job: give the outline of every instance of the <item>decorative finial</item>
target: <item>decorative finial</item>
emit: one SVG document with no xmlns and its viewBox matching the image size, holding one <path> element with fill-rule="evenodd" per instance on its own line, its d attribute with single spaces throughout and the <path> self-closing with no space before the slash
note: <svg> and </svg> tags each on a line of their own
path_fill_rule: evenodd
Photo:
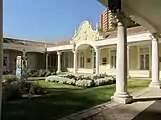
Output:
<svg viewBox="0 0 161 120">
<path fill-rule="evenodd" d="M 75 51 L 76 45 L 74 41 L 73 44 L 73 51 Z"/>
<path fill-rule="evenodd" d="M 77 31 L 75 27 L 75 30 L 74 37 L 77 33 Z"/>
<path fill-rule="evenodd" d="M 47 53 L 47 44 L 45 42 L 45 53 Z"/>
<path fill-rule="evenodd" d="M 98 21 L 97 23 L 96 21 L 96 31 L 99 31 Z"/>
<path fill-rule="evenodd" d="M 96 29 L 98 29 L 98 22 L 96 22 Z"/>
</svg>

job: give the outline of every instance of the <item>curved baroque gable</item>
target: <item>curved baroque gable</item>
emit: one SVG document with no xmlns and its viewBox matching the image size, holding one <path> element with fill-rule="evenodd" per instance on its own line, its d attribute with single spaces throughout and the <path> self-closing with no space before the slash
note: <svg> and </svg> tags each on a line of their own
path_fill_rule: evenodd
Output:
<svg viewBox="0 0 161 120">
<path fill-rule="evenodd" d="M 94 41 L 98 39 L 99 39 L 99 32 L 97 30 L 93 30 L 91 25 L 89 21 L 86 20 L 82 22 L 79 27 L 77 31 L 75 31 L 75 36 L 74 34 L 73 38 L 71 42 L 74 43 L 72 42 L 77 43 L 78 43 L 86 41 Z"/>
</svg>

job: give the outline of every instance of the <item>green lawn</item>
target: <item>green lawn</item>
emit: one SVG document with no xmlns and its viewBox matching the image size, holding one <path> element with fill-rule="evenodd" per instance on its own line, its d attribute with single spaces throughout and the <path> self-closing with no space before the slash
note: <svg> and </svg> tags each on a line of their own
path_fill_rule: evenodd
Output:
<svg viewBox="0 0 161 120">
<path fill-rule="evenodd" d="M 79 88 L 73 86 L 46 82 L 42 81 L 37 82 L 42 86 L 48 88 L 50 92 L 46 95 L 42 97 L 38 98 L 14 101 L 10 102 L 3 103 L 3 119 L 6 120 L 54 120 L 59 118 L 81 110 L 86 109 L 91 107 L 105 102 L 110 100 L 110 98 L 113 94 L 115 90 L 115 85 L 97 87 L 93 88 L 89 88 L 85 89 Z M 131 92 L 138 91 L 143 88 L 147 87 L 150 82 L 149 80 L 141 80 L 137 79 L 137 80 L 132 79 L 134 80 L 129 80 L 128 85 L 128 91 Z"/>
</svg>

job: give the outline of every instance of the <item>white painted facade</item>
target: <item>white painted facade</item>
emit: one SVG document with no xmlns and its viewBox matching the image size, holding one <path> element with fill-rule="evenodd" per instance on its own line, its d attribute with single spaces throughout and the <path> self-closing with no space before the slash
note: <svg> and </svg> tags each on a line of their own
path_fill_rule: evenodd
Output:
<svg viewBox="0 0 161 120">
<path fill-rule="evenodd" d="M 61 52 L 74 54 L 67 59 L 70 59 L 67 64 L 71 64 L 69 65 L 71 66 L 67 67 L 67 71 L 75 73 L 105 73 L 109 74 L 116 75 L 116 52 L 111 52 L 117 49 L 116 48 L 118 38 L 116 37 L 108 38 L 104 39 L 100 36 L 98 31 L 92 29 L 91 25 L 88 21 L 84 21 L 79 27 L 73 38 L 71 40 L 70 45 L 66 45 L 47 48 L 47 51 L 52 52 Z M 151 59 L 152 44 L 152 40 L 151 35 L 148 31 L 140 32 L 137 34 L 133 34 L 128 36 L 127 39 L 127 43 L 129 51 L 128 52 L 128 72 L 129 76 L 134 77 L 150 77 L 151 75 L 152 57 Z M 95 55 L 95 64 L 94 61 L 94 57 L 93 52 L 95 52 L 99 49 L 99 54 Z M 142 49 L 148 49 L 148 53 L 141 52 Z M 84 64 L 82 68 L 81 64 L 83 58 Z M 148 62 L 148 66 L 146 65 L 146 62 Z M 143 63 L 144 65 L 141 69 Z M 141 60 L 144 59 L 144 62 Z M 144 58 L 140 57 L 144 56 Z M 72 67 L 71 65 L 72 63 L 73 65 Z M 71 61 L 72 58 L 73 61 Z M 161 64 L 158 65 L 161 66 Z M 159 46 L 161 45 L 160 43 Z M 160 48 L 159 51 L 161 50 Z M 145 57 L 147 56 L 148 58 Z"/>
</svg>

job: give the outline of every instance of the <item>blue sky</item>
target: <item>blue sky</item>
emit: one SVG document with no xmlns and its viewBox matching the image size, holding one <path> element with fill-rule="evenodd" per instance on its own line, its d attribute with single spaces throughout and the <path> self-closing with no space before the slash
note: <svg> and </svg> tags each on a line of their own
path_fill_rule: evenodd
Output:
<svg viewBox="0 0 161 120">
<path fill-rule="evenodd" d="M 25 39 L 29 39 L 39 41 L 53 42 L 62 39 L 71 38 L 74 33 L 75 26 L 76 27 L 78 27 L 80 23 L 84 20 L 88 20 L 95 26 L 98 21 L 99 23 L 99 19 L 100 13 L 102 13 L 103 12 L 105 8 L 99 3 L 95 0 L 4 0 L 4 26 L 3 24 L 4 32 L 4 36 L 15 37 Z"/>
</svg>

